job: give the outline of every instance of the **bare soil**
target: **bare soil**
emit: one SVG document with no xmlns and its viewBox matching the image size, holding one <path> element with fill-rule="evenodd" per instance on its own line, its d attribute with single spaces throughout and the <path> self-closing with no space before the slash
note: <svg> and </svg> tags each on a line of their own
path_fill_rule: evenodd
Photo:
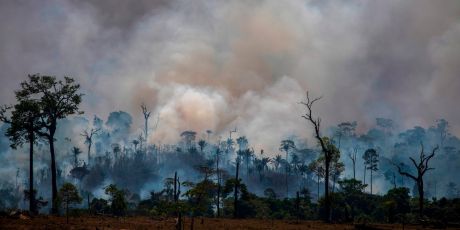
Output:
<svg viewBox="0 0 460 230">
<path fill-rule="evenodd" d="M 101 216 L 70 217 L 67 225 L 65 217 L 45 216 L 40 216 L 32 218 L 25 218 L 15 219 L 7 217 L 0 217 L 0 229 L 87 229 L 100 230 L 123 229 L 174 229 L 176 220 L 172 218 L 170 219 L 154 219 L 146 217 L 129 217 L 121 218 Z M 343 229 L 403 229 L 401 225 L 376 224 L 372 225 L 332 224 L 327 224 L 317 221 L 295 221 L 273 220 L 247 219 L 240 219 L 236 220 L 230 219 L 202 218 L 196 218 L 194 229 L 222 229 L 226 230 L 243 229 L 278 229 L 289 230 L 312 229 L 332 229 L 336 230 Z M 190 229 L 191 218 L 185 218 L 184 229 Z M 422 229 L 422 226 L 405 226 L 405 229 Z"/>
</svg>

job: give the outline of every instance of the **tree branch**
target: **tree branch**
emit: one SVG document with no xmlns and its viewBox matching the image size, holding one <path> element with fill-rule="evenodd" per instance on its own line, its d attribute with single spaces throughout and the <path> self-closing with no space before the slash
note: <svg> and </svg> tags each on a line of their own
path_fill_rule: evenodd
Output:
<svg viewBox="0 0 460 230">
<path fill-rule="evenodd" d="M 412 161 L 412 162 L 416 168 L 419 168 L 419 164 L 417 164 L 415 160 L 411 157 L 408 158 Z"/>
<path fill-rule="evenodd" d="M 397 167 L 398 171 L 399 174 L 410 178 L 414 180 L 415 181 L 419 181 L 416 179 L 418 178 L 414 176 L 409 173 L 403 171 L 400 166 L 393 162 L 391 162 L 393 165 Z"/>
<path fill-rule="evenodd" d="M 424 159 L 425 168 L 423 172 L 422 171 L 422 175 L 427 171 L 432 169 L 434 168 L 428 168 L 428 163 L 430 159 L 434 157 L 436 151 L 438 150 L 439 146 L 436 146 L 432 151 L 432 152 L 429 156 Z M 423 164 L 423 161 L 422 162 Z"/>
<path fill-rule="evenodd" d="M 9 110 L 12 109 L 13 106 L 9 105 L 4 105 L 0 107 L 0 121 L 4 122 L 5 123 L 11 124 L 11 120 L 4 114 Z"/>
</svg>

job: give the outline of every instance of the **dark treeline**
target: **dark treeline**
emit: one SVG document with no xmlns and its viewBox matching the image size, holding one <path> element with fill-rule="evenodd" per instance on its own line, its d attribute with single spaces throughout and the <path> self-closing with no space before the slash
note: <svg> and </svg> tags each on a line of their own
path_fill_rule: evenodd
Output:
<svg viewBox="0 0 460 230">
<path fill-rule="evenodd" d="M 79 93 L 79 85 L 70 78 L 62 80 L 47 76 L 33 75 L 16 90 L 17 104 L 1 107 L 2 132 L 6 135 L 0 138 L 2 167 L 2 174 L 16 172 L 15 177 L 2 177 L 0 192 L 0 209 L 5 210 L 21 208 L 29 209 L 31 213 L 49 212 L 56 214 L 73 208 L 94 214 L 168 216 L 188 216 L 192 218 L 199 216 L 217 217 L 325 220 L 335 222 L 399 222 L 410 223 L 429 221 L 444 224 L 457 221 L 460 215 L 459 180 L 455 173 L 460 162 L 460 140 L 449 132 L 448 122 L 440 118 L 429 128 L 417 127 L 402 131 L 392 119 L 377 118 L 375 126 L 358 132 L 358 122 L 341 122 L 337 126 L 325 128 L 321 126 L 321 119 L 315 114 L 314 103 L 321 103 L 320 97 L 313 99 L 308 96 L 302 103 L 306 114 L 299 114 L 299 124 L 313 129 L 312 139 L 308 141 L 295 137 L 280 140 L 279 149 L 275 152 L 253 149 L 253 143 L 235 130 L 229 130 L 227 137 L 209 130 L 202 134 L 191 130 L 179 133 L 181 141 L 175 144 L 154 144 L 147 140 L 161 120 L 144 105 L 139 105 L 139 115 L 144 125 L 139 131 L 134 131 L 132 114 L 121 111 L 112 112 L 105 121 L 96 116 L 89 120 L 78 110 L 83 95 Z M 13 160 L 16 155 L 24 155 L 23 160 Z M 29 167 L 23 167 L 23 162 L 27 162 Z"/>
</svg>

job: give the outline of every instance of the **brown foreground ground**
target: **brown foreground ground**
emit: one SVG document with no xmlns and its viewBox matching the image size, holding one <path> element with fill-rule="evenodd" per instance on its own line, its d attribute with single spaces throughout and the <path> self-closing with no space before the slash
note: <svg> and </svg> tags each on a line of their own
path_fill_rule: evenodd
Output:
<svg viewBox="0 0 460 230">
<path fill-rule="evenodd" d="M 0 229 L 94 229 L 106 230 L 113 229 L 174 229 L 175 221 L 174 219 L 157 220 L 146 217 L 134 217 L 118 218 L 97 216 L 85 217 L 77 217 L 69 219 L 69 224 L 66 224 L 66 217 L 41 216 L 30 219 L 14 219 L 6 217 L 0 217 Z M 250 229 L 281 229 L 285 230 L 310 229 L 392 229 L 403 229 L 401 225 L 386 225 L 380 224 L 364 226 L 357 226 L 349 224 L 325 224 L 321 222 L 311 221 L 302 221 L 298 222 L 294 221 L 245 219 L 243 220 L 223 219 L 201 218 L 196 218 L 195 223 L 195 229 Z M 184 226 L 185 229 L 190 229 L 190 219 L 186 218 Z M 405 229 L 422 229 L 422 226 L 405 226 Z"/>
</svg>

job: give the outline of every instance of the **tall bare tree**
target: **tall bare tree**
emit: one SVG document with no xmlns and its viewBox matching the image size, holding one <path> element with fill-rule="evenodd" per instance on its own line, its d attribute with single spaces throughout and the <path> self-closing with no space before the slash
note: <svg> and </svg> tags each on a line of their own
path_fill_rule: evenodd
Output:
<svg viewBox="0 0 460 230">
<path fill-rule="evenodd" d="M 89 132 L 88 130 L 82 131 L 84 132 L 80 135 L 83 136 L 85 138 L 85 142 L 88 146 L 87 159 L 88 157 L 88 165 L 89 165 L 91 161 L 90 152 L 91 154 L 91 149 L 93 141 L 93 137 L 99 133 L 100 129 L 98 128 L 92 128 Z"/>
<path fill-rule="evenodd" d="M 216 170 L 217 188 L 217 200 L 216 198 L 217 206 L 217 217 L 220 217 L 220 204 L 221 186 L 221 171 L 219 168 L 219 155 L 222 151 L 220 149 L 218 145 L 217 146 L 215 151 L 216 155 Z"/>
<path fill-rule="evenodd" d="M 149 111 L 144 103 L 142 103 L 141 106 L 142 111 L 144 118 L 144 133 L 146 140 L 148 137 L 148 121 L 150 117 L 151 113 L 151 111 Z"/>
<path fill-rule="evenodd" d="M 423 177 L 426 172 L 430 170 L 431 170 L 435 169 L 428 166 L 429 161 L 434 157 L 435 153 L 439 148 L 438 146 L 435 147 L 429 155 L 425 155 L 424 151 L 424 147 L 422 143 L 421 145 L 421 150 L 418 164 L 414 158 L 410 157 L 410 159 L 417 171 L 416 175 L 410 173 L 403 170 L 401 166 L 394 163 L 393 163 L 398 169 L 399 174 L 400 174 L 409 178 L 415 181 L 418 191 L 419 197 L 419 217 L 421 218 L 423 217 L 424 201 L 424 184 Z"/>
<path fill-rule="evenodd" d="M 321 148 L 324 157 L 325 175 L 324 173 L 325 183 L 325 208 L 326 214 L 324 218 L 325 222 L 331 222 L 331 203 L 329 191 L 329 184 L 330 166 L 332 158 L 334 154 L 335 148 L 332 148 L 334 144 L 330 143 L 328 146 L 324 139 L 321 135 L 320 129 L 321 123 L 321 117 L 314 117 L 312 108 L 315 102 L 321 99 L 321 97 L 314 98 L 310 98 L 308 90 L 306 93 L 306 101 L 299 102 L 305 106 L 306 110 L 305 114 L 301 116 L 314 127 L 314 135 L 318 142 Z"/>
<path fill-rule="evenodd" d="M 357 180 L 356 179 L 356 163 L 357 157 L 358 147 L 354 147 L 352 151 L 353 152 L 348 153 L 348 157 L 351 159 L 353 168 L 353 179 Z"/>
<path fill-rule="evenodd" d="M 291 149 L 295 149 L 296 147 L 293 141 L 291 140 L 282 140 L 280 144 L 279 150 L 282 151 L 284 151 L 286 155 L 286 170 L 285 178 L 286 194 L 287 198 L 289 194 L 288 179 L 288 169 L 289 163 L 288 158 L 288 154 Z"/>
<path fill-rule="evenodd" d="M 235 178 L 234 193 L 234 207 L 233 218 L 237 218 L 238 214 L 238 189 L 240 181 L 239 177 L 239 173 L 240 157 L 237 157 L 236 160 L 236 174 Z"/>
<path fill-rule="evenodd" d="M 149 132 L 148 122 L 151 115 L 151 111 L 148 110 L 147 106 L 143 103 L 142 102 L 141 107 L 144 118 L 144 137 L 147 142 L 148 140 L 148 130 Z M 158 125 L 159 121 L 159 115 L 158 115 L 155 122 L 154 127 L 154 129 L 156 129 Z"/>
</svg>

